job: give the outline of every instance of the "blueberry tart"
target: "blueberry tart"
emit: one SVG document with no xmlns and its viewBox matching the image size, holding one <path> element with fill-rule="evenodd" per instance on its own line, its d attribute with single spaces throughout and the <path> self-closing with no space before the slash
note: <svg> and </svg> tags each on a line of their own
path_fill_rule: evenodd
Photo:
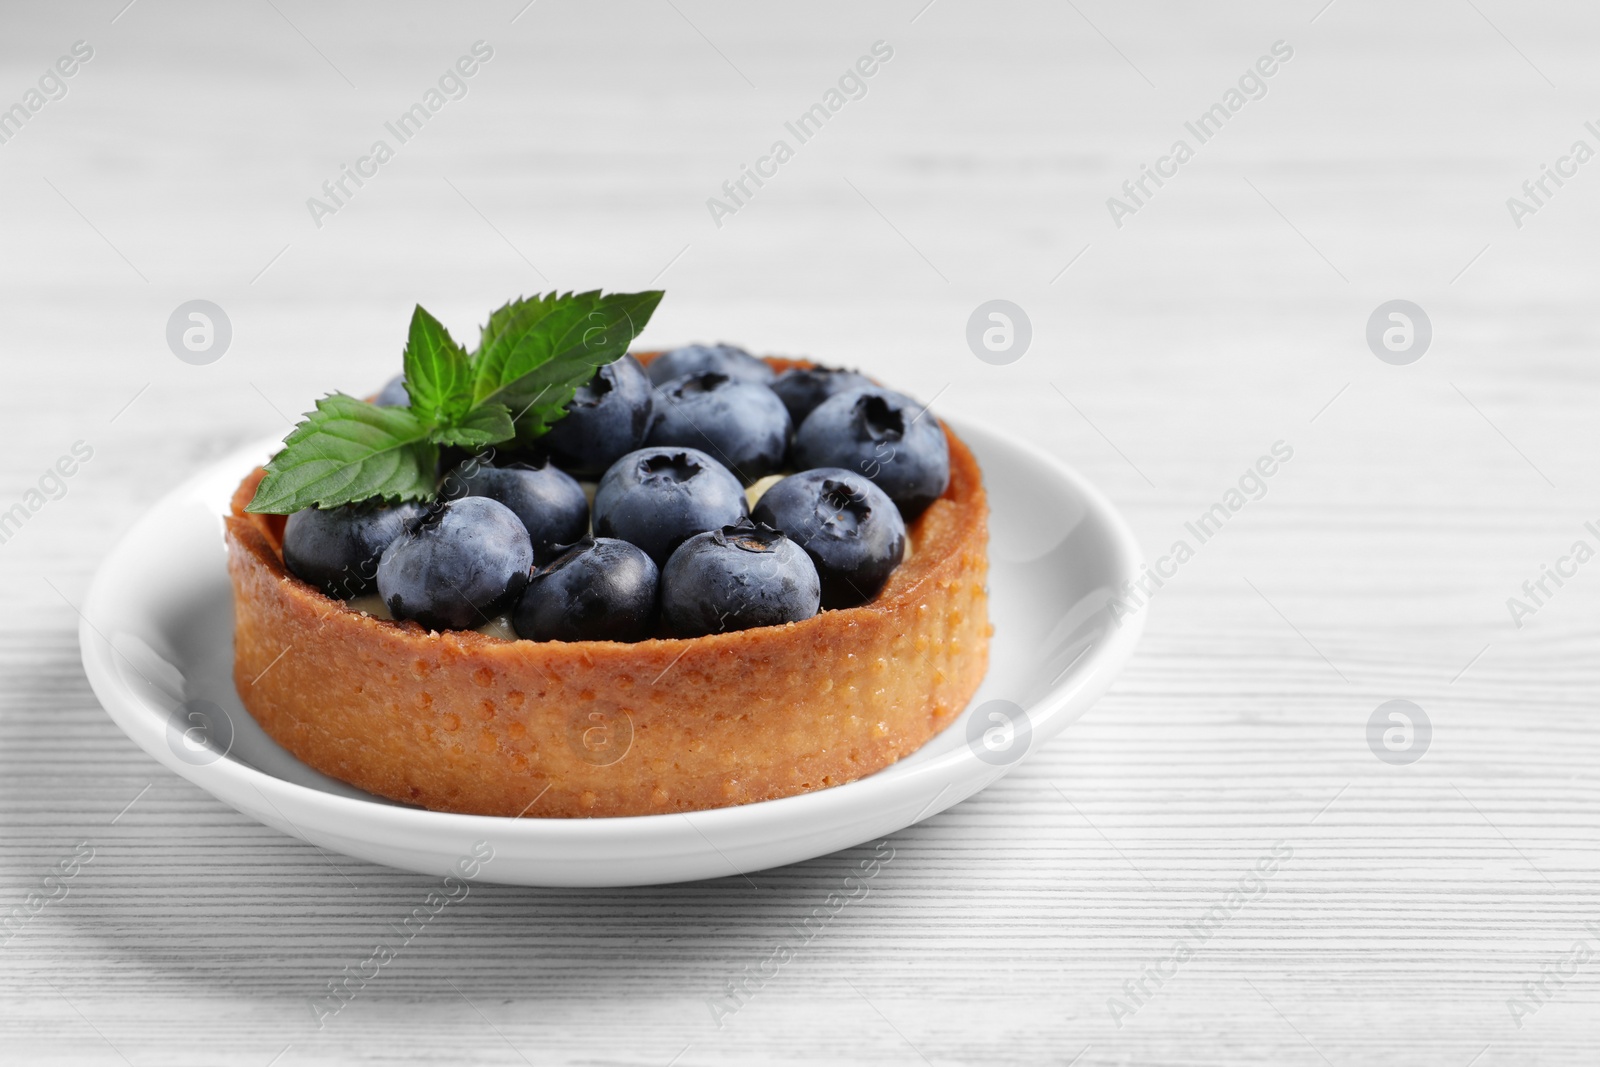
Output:
<svg viewBox="0 0 1600 1067">
<path fill-rule="evenodd" d="M 974 455 L 935 415 L 897 391 L 807 361 L 756 357 L 724 343 L 624 355 L 661 295 L 580 293 L 527 298 L 495 311 L 471 354 L 419 307 L 405 348 L 404 386 L 387 386 L 378 403 L 337 394 L 324 398 L 267 465 L 244 476 L 225 524 L 235 608 L 235 684 L 244 706 L 274 740 L 311 767 L 381 797 L 439 811 L 513 817 L 605 817 L 685 812 L 786 797 L 858 780 L 913 753 L 961 713 L 988 669 L 987 503 Z M 570 412 L 579 420 L 547 447 L 539 444 Z M 750 469 L 735 471 L 712 449 L 734 450 Z M 654 421 L 689 397 L 684 419 Z"/>
</svg>

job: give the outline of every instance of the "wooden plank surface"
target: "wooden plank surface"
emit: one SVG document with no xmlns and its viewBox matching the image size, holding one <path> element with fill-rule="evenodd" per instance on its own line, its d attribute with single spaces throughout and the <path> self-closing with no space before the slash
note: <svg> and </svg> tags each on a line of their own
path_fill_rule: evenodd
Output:
<svg viewBox="0 0 1600 1067">
<path fill-rule="evenodd" d="M 1 510 L 81 440 L 94 454 L 0 551 L 0 906 L 10 909 L 83 850 L 68 890 L 0 948 L 0 1063 L 513 1063 L 1518 1064 L 1591 1062 L 1600 1027 L 1600 746 L 1593 563 L 1516 627 L 1505 603 L 1600 519 L 1594 301 L 1600 162 L 1581 167 L 1516 226 L 1505 201 L 1591 133 L 1599 19 L 1580 3 L 1124 5 L 826 4 L 788 10 L 701 1 L 332 7 L 293 0 L 227 6 L 115 0 L 0 15 L 0 106 L 10 106 L 80 39 L 94 54 L 0 151 Z M 78 662 L 74 610 L 100 557 L 154 496 L 236 444 L 275 431 L 325 389 L 366 390 L 394 371 L 410 306 L 419 300 L 464 332 L 497 300 L 528 289 L 656 284 L 669 292 L 645 342 L 724 338 L 870 368 L 950 413 L 1004 425 L 1065 457 L 1110 493 L 1156 557 L 1278 440 L 1295 456 L 1159 593 L 1139 655 L 1092 713 L 993 788 L 889 842 L 893 861 L 732 1015 L 720 995 L 763 963 L 871 846 L 743 880 L 605 892 L 476 887 L 320 1029 L 309 1005 L 428 891 L 428 880 L 318 852 L 245 819 L 156 766 L 118 732 L 92 698 Z M 480 39 L 494 56 L 340 211 L 315 225 L 305 203 Z M 825 127 L 719 228 L 704 204 L 881 39 L 895 53 Z M 1119 228 L 1105 205 L 1280 40 L 1294 55 Z M 1033 347 L 1010 367 L 980 363 L 963 340 L 968 314 L 996 296 L 1021 304 L 1033 321 Z M 220 303 L 235 329 L 225 358 L 201 368 L 175 360 L 163 337 L 171 309 L 194 297 Z M 1432 348 L 1409 367 L 1380 363 L 1363 338 L 1372 310 L 1393 298 L 1415 301 L 1433 323 Z M 1420 763 L 1387 765 L 1366 744 L 1368 716 L 1395 697 L 1425 707 L 1435 734 Z M 1224 920 L 1215 910 L 1266 857 L 1277 862 Z"/>
</svg>

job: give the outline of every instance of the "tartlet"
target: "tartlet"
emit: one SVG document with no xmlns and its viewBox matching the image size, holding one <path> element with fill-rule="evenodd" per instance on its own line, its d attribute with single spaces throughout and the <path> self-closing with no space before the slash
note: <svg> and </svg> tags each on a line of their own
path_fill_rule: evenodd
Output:
<svg viewBox="0 0 1600 1067">
<path fill-rule="evenodd" d="M 309 766 L 379 796 L 440 811 L 515 817 L 631 816 L 700 810 L 785 797 L 849 782 L 876 772 L 917 750 L 964 709 L 988 669 L 987 504 L 979 468 L 970 450 L 946 426 L 951 476 L 946 492 L 907 527 L 912 550 L 876 598 L 858 607 L 829 610 L 803 621 L 694 638 L 661 638 L 632 643 L 510 641 L 472 631 L 437 631 L 364 613 L 289 574 L 282 558 L 283 516 L 246 512 L 264 470 L 251 471 L 235 494 L 225 533 L 235 597 L 235 684 L 244 706 L 270 736 Z M 805 363 L 771 359 L 777 370 Z"/>
</svg>

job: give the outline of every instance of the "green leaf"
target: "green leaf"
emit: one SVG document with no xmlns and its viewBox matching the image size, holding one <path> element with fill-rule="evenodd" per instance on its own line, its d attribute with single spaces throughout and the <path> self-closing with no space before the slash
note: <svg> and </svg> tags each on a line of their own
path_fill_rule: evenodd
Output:
<svg viewBox="0 0 1600 1067">
<path fill-rule="evenodd" d="M 418 304 L 411 320 L 408 342 L 404 351 L 403 368 L 412 413 L 428 426 L 448 426 L 465 416 L 473 406 L 473 366 L 465 350 L 452 339 L 443 325 Z"/>
<path fill-rule="evenodd" d="M 288 514 L 312 505 L 331 507 L 378 497 L 389 501 L 427 499 L 434 493 L 437 447 L 429 438 L 429 429 L 407 408 L 381 408 L 337 392 L 317 401 L 316 408 L 285 438 L 284 447 L 266 465 L 267 472 L 246 510 L 255 513 Z"/>
<path fill-rule="evenodd" d="M 381 408 L 342 394 L 329 395 L 285 438 L 284 447 L 266 466 L 266 473 L 247 511 L 285 515 L 309 506 L 331 507 L 371 499 L 408 500 L 433 498 L 439 445 L 479 448 L 515 437 L 522 442 L 538 436 L 563 415 L 577 387 L 589 380 L 598 368 L 618 359 L 649 319 L 663 295 L 660 291 L 605 295 L 594 291 L 578 294 L 551 293 L 509 303 L 491 315 L 477 353 L 469 356 L 437 319 L 419 305 L 413 313 L 403 363 L 410 404 L 405 408 Z"/>
<path fill-rule="evenodd" d="M 511 410 L 520 442 L 541 435 L 559 418 L 578 387 L 588 381 L 599 368 L 621 357 L 647 322 L 663 295 L 661 291 L 604 295 L 599 290 L 576 294 L 551 293 L 511 302 L 491 314 L 474 360 L 473 403 L 500 402 Z"/>
<path fill-rule="evenodd" d="M 476 448 L 506 440 L 515 435 L 515 429 L 510 412 L 503 403 L 491 403 L 473 410 L 453 426 L 434 430 L 432 437 L 439 444 Z"/>
</svg>

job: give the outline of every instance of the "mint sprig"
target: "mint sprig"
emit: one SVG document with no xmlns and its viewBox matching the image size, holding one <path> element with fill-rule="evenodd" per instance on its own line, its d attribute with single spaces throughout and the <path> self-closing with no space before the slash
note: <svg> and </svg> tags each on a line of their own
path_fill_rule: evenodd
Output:
<svg viewBox="0 0 1600 1067">
<path fill-rule="evenodd" d="M 284 448 L 271 459 L 247 511 L 286 515 L 312 505 L 325 508 L 377 498 L 388 501 L 432 499 L 440 445 L 478 448 L 506 441 L 525 446 L 562 417 L 576 390 L 601 367 L 620 358 L 649 319 L 664 293 L 657 291 L 607 295 L 594 291 L 577 294 L 552 293 L 511 301 L 490 315 L 477 351 L 469 355 L 420 304 L 414 311 L 402 360 L 410 406 L 385 409 L 340 393 L 326 395 L 284 441 Z"/>
</svg>

